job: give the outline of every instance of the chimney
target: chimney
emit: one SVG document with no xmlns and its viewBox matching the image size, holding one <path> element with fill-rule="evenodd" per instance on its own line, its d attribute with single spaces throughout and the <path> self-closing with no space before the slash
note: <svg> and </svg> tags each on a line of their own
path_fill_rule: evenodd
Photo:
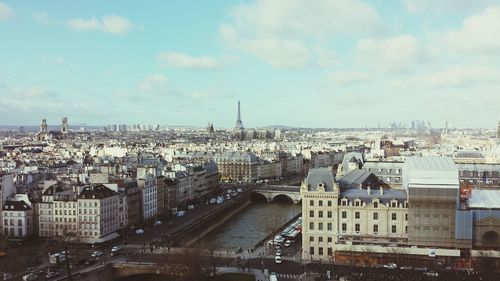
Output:
<svg viewBox="0 0 500 281">
<path fill-rule="evenodd" d="M 384 190 L 382 186 L 380 188 L 380 195 L 384 195 Z"/>
<path fill-rule="evenodd" d="M 368 195 L 371 195 L 371 188 L 370 183 L 367 187 L 367 191 Z"/>
</svg>

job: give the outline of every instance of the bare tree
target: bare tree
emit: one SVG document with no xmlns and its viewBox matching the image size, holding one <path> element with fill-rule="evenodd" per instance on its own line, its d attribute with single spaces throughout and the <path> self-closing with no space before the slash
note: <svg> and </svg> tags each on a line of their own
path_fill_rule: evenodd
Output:
<svg viewBox="0 0 500 281">
<path fill-rule="evenodd" d="M 498 280 L 498 275 L 495 273 L 496 269 L 496 260 L 491 251 L 487 250 L 483 250 L 479 251 L 480 255 L 476 259 L 477 266 L 476 264 L 476 266 L 482 278 L 487 281 L 492 280 Z"/>
<path fill-rule="evenodd" d="M 68 280 L 72 281 L 72 268 L 71 261 L 72 257 L 71 254 L 75 254 L 76 249 L 75 244 L 79 242 L 77 235 L 76 230 L 68 228 L 66 225 L 60 233 L 56 231 L 56 235 L 54 236 L 56 243 L 56 249 L 59 253 L 64 252 L 65 260 L 64 262 L 67 275 L 68 275 Z"/>
</svg>

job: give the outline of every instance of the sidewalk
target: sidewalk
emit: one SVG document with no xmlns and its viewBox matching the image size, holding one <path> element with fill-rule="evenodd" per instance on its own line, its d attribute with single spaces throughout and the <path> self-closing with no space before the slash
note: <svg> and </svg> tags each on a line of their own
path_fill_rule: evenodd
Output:
<svg viewBox="0 0 500 281">
<path fill-rule="evenodd" d="M 269 280 L 269 276 L 265 276 L 263 271 L 262 270 L 250 268 L 249 270 L 243 270 L 239 268 L 235 267 L 218 267 L 216 268 L 216 272 L 217 274 L 228 273 L 242 273 L 251 274 L 255 276 L 255 280 L 258 281 L 267 281 Z"/>
</svg>

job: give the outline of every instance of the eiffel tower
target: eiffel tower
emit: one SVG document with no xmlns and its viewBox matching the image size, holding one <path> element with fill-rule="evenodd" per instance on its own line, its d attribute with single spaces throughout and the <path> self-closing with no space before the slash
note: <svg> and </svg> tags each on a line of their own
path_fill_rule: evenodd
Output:
<svg viewBox="0 0 500 281">
<path fill-rule="evenodd" d="M 244 130 L 243 124 L 241 119 L 240 106 L 240 101 L 238 101 L 238 110 L 237 119 L 235 127 L 235 129 L 240 131 Z"/>
</svg>

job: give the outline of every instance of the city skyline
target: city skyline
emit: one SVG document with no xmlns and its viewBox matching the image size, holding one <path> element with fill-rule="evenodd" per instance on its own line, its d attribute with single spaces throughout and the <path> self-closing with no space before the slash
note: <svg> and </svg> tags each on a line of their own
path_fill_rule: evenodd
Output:
<svg viewBox="0 0 500 281">
<path fill-rule="evenodd" d="M 387 3 L 379 1 L 258 1 L 205 3 L 178 1 L 139 7 L 129 3 L 89 1 L 72 3 L 71 7 L 58 2 L 44 3 L 32 1 L 20 2 L 1 0 L 0 5 L 0 36 L 4 38 L 0 61 L 0 125 L 37 125 L 44 117 L 52 124 L 58 124 L 62 116 L 68 116 L 70 125 L 84 123 L 92 125 L 143 123 L 202 127 L 211 121 L 215 127 L 232 128 L 235 122 L 236 102 L 241 99 L 242 120 L 247 127 L 278 125 L 322 128 L 375 127 L 399 120 L 408 124 L 413 120 L 427 120 L 435 127 L 443 127 L 446 121 L 458 127 L 495 128 L 500 117 L 495 106 L 500 103 L 499 86 L 495 83 L 500 77 L 499 63 L 500 7 L 493 1 L 420 1 L 410 0 Z"/>
</svg>

